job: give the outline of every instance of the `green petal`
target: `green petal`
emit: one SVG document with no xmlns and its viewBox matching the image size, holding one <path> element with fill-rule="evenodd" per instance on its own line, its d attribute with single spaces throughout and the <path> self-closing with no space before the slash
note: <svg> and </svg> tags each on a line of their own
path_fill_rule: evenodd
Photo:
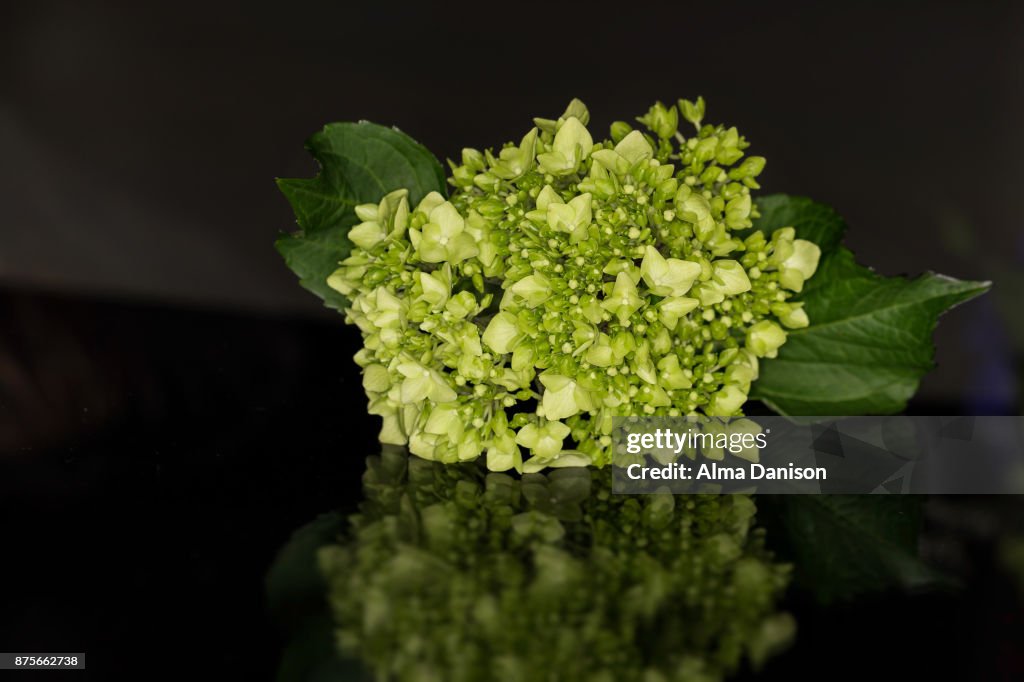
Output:
<svg viewBox="0 0 1024 682">
<path fill-rule="evenodd" d="M 679 319 L 683 317 L 700 305 L 700 301 L 694 298 L 682 297 L 670 297 L 663 300 L 657 307 L 662 322 L 667 327 L 674 328 Z"/>
<path fill-rule="evenodd" d="M 745 270 L 741 264 L 734 260 L 723 259 L 715 261 L 712 265 L 713 269 L 712 280 L 714 284 L 714 289 L 727 296 L 732 296 L 751 290 L 751 284 Z"/>
<path fill-rule="evenodd" d="M 428 371 L 424 369 L 421 375 L 408 377 L 404 380 L 401 386 L 401 401 L 404 403 L 417 403 L 426 399 L 431 392 L 433 383 Z"/>
<path fill-rule="evenodd" d="M 541 471 L 546 468 L 584 467 L 592 464 L 592 459 L 584 453 L 577 451 L 568 452 L 568 451 L 549 459 L 537 456 L 527 461 L 523 466 L 523 473 L 536 473 Z"/>
<path fill-rule="evenodd" d="M 425 432 L 437 435 L 446 435 L 452 442 L 457 442 L 463 433 L 463 422 L 458 410 L 454 405 L 439 405 L 431 411 L 424 428 Z"/>
<path fill-rule="evenodd" d="M 644 159 L 652 158 L 653 154 L 653 149 L 647 141 L 643 134 L 639 131 L 634 130 L 615 146 L 615 152 L 625 159 L 632 167 Z"/>
<path fill-rule="evenodd" d="M 708 406 L 705 411 L 710 416 L 731 416 L 737 412 L 747 399 L 747 393 L 740 386 L 729 384 L 724 387 L 712 395 Z"/>
<path fill-rule="evenodd" d="M 540 381 L 546 387 L 542 399 L 542 405 L 545 417 L 552 420 L 560 420 L 575 415 L 580 411 L 576 401 L 576 383 L 568 377 L 555 374 L 541 374 Z"/>
<path fill-rule="evenodd" d="M 465 221 L 454 206 L 450 202 L 446 201 L 430 211 L 430 218 L 431 224 L 437 225 L 440 229 L 440 235 L 443 237 L 452 237 L 462 232 L 465 226 Z"/>
<path fill-rule="evenodd" d="M 693 193 L 688 186 L 683 185 L 677 194 L 675 200 L 676 212 L 679 217 L 694 224 L 697 237 L 703 241 L 712 235 L 716 227 L 709 202 L 703 196 Z M 685 190 L 685 197 L 681 197 Z"/>
<path fill-rule="evenodd" d="M 459 263 L 478 254 L 479 250 L 472 236 L 466 232 L 461 232 L 453 237 L 449 243 L 447 249 L 447 258 L 448 262 L 455 264 Z"/>
<path fill-rule="evenodd" d="M 390 388 L 391 384 L 390 374 L 384 366 L 379 364 L 372 364 L 363 368 L 363 386 L 365 390 L 380 393 L 386 392 Z"/>
<path fill-rule="evenodd" d="M 516 435 L 515 442 L 518 444 L 528 448 L 533 448 L 539 441 L 541 437 L 541 433 L 540 429 L 537 425 L 530 423 L 521 428 Z"/>
<path fill-rule="evenodd" d="M 421 298 L 429 303 L 434 310 L 438 310 L 443 307 L 448 298 L 450 290 L 450 285 L 440 276 L 440 273 L 434 274 L 421 271 L 417 273 L 420 285 L 423 292 Z"/>
<path fill-rule="evenodd" d="M 566 119 L 556 134 L 552 146 L 553 151 L 560 153 L 567 158 L 581 161 L 589 155 L 593 146 L 593 140 L 589 132 L 581 121 L 574 116 Z"/>
<path fill-rule="evenodd" d="M 399 417 L 396 413 L 392 415 L 387 415 L 383 417 L 383 424 L 379 434 L 379 439 L 382 443 L 396 445 L 404 445 L 408 442 L 406 435 L 402 429 Z"/>
<path fill-rule="evenodd" d="M 746 343 L 748 348 L 758 357 L 775 358 L 778 350 L 786 341 L 786 332 L 776 324 L 768 320 L 764 320 L 754 325 L 748 330 Z"/>
<path fill-rule="evenodd" d="M 594 167 L 600 166 L 619 176 L 626 175 L 630 170 L 630 162 L 613 149 L 602 149 L 592 153 L 592 157 L 596 163 Z"/>
<path fill-rule="evenodd" d="M 788 328 L 795 329 L 804 328 L 809 326 L 809 318 L 803 307 L 795 307 L 777 318 Z"/>
<path fill-rule="evenodd" d="M 516 444 L 515 436 L 511 431 L 507 431 L 499 436 L 496 436 L 487 451 L 487 469 L 498 472 L 512 469 L 521 470 L 523 465 L 521 450 Z"/>
<path fill-rule="evenodd" d="M 374 221 L 369 221 L 358 224 L 349 231 L 348 238 L 355 244 L 363 249 L 370 250 L 384 239 L 386 235 L 380 224 Z"/>
<path fill-rule="evenodd" d="M 458 397 L 456 392 L 451 388 L 439 372 L 432 370 L 430 372 L 430 385 L 428 395 L 434 402 L 440 403 L 454 401 Z"/>
<path fill-rule="evenodd" d="M 541 211 L 547 211 L 548 207 L 553 204 L 564 204 L 564 202 L 558 193 L 550 185 L 545 185 L 536 198 L 536 208 Z"/>
<path fill-rule="evenodd" d="M 497 313 L 491 320 L 484 332 L 483 337 L 484 343 L 495 352 L 501 354 L 508 353 L 515 347 L 515 343 L 520 335 L 517 317 L 511 313 L 503 311 Z"/>
<path fill-rule="evenodd" d="M 793 252 L 786 260 L 781 263 L 782 267 L 796 269 L 803 275 L 804 279 L 810 279 L 817 269 L 821 254 L 821 250 L 817 244 L 803 239 L 794 239 L 792 243 L 793 247 Z"/>
<path fill-rule="evenodd" d="M 688 292 L 701 272 L 701 265 L 692 262 L 673 258 L 665 259 L 654 246 L 648 246 L 645 253 L 640 269 L 641 275 L 651 291 L 654 295 L 676 297 L 681 296 Z"/>
<path fill-rule="evenodd" d="M 593 365 L 600 367 L 607 367 L 612 365 L 615 361 L 613 350 L 610 345 L 594 345 L 589 348 L 585 356 L 586 361 Z"/>
<path fill-rule="evenodd" d="M 423 198 L 417 206 L 416 210 L 424 213 L 429 216 L 434 209 L 446 202 L 445 198 L 439 193 L 435 191 L 432 191 Z"/>
<path fill-rule="evenodd" d="M 537 273 L 525 277 L 509 287 L 508 291 L 523 302 L 528 308 L 534 308 L 545 302 L 552 294 L 549 281 L 543 274 Z"/>
<path fill-rule="evenodd" d="M 620 271 L 610 294 L 602 301 L 601 306 L 619 317 L 620 322 L 625 322 L 637 310 L 643 306 L 643 301 L 638 295 L 636 286 L 629 274 Z"/>
</svg>

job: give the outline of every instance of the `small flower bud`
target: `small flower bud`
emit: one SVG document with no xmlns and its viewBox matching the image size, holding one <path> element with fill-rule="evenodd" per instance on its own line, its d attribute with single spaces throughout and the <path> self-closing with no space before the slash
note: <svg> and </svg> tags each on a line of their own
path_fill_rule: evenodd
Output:
<svg viewBox="0 0 1024 682">
<path fill-rule="evenodd" d="M 618 143 L 630 133 L 634 130 L 629 124 L 623 121 L 616 121 L 611 124 L 610 131 L 610 135 L 613 142 Z"/>
<path fill-rule="evenodd" d="M 674 105 L 666 108 L 661 102 L 658 102 L 650 108 L 646 115 L 637 119 L 660 138 L 665 139 L 671 138 L 676 132 L 678 127 L 678 111 Z"/>
</svg>

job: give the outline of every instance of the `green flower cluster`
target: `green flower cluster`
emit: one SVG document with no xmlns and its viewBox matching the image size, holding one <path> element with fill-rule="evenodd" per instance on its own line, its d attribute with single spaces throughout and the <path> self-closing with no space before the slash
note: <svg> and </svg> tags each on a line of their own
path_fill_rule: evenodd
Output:
<svg viewBox="0 0 1024 682">
<path fill-rule="evenodd" d="M 751 527 L 756 508 L 751 496 L 612 495 L 610 469 L 572 468 L 514 478 L 502 473 L 487 474 L 480 462 L 448 466 L 411 457 L 397 449 L 369 459 L 364 481 L 366 499 L 351 523 L 349 539 L 320 549 L 318 562 L 327 582 L 340 652 L 366 662 L 380 680 L 453 682 L 562 680 L 712 682 L 734 672 L 745 658 L 756 667 L 792 639 L 794 620 L 775 606 L 788 581 L 789 567 L 773 562 L 763 548 L 763 532 Z"/>
<path fill-rule="evenodd" d="M 758 358 L 775 356 L 789 329 L 809 324 L 801 305 L 788 300 L 815 271 L 821 251 L 786 227 L 769 235 L 750 229 L 757 212 L 750 198 L 765 159 L 744 154 L 748 144 L 735 129 L 701 123 L 705 103 L 700 99 L 667 107 L 659 103 L 638 120 L 651 132 L 645 134 L 620 121 L 611 126 L 611 140 L 595 142 L 587 128 L 590 113 L 575 99 L 557 120 L 538 119 L 519 144 L 509 143 L 496 154 L 465 148 L 460 164 L 452 163 L 452 197 L 432 193 L 411 207 L 405 190 L 393 191 L 379 203 L 356 207 L 360 222 L 348 235 L 356 247 L 327 282 L 351 301 L 346 318 L 361 328 L 366 346 L 355 358 L 362 367 L 371 412 L 383 416 L 382 442 L 406 445 L 420 457 L 447 462 L 473 459 L 485 452 L 490 469 L 536 471 L 548 466 L 602 465 L 610 461 L 612 416 L 642 415 L 738 415 L 758 374 Z M 694 128 L 687 137 L 678 128 L 680 113 Z M 524 463 L 521 446 L 532 454 Z"/>
</svg>

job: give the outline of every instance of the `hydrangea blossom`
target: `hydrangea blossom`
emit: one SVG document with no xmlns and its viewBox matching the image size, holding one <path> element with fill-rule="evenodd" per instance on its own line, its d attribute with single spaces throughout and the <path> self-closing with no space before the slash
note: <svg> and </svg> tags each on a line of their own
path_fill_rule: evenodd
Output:
<svg viewBox="0 0 1024 682">
<path fill-rule="evenodd" d="M 361 329 L 365 347 L 357 354 L 372 412 L 383 417 L 382 442 L 407 445 L 415 455 L 447 463 L 485 455 L 490 469 L 534 471 L 547 467 L 610 462 L 612 417 L 635 415 L 740 415 L 761 358 L 776 356 L 789 330 L 810 323 L 801 303 L 789 300 L 815 272 L 821 250 L 786 227 L 769 235 L 750 229 L 757 212 L 750 194 L 766 160 L 745 154 L 748 144 L 736 129 L 703 123 L 703 99 L 667 107 L 658 102 L 640 119 L 647 134 L 619 121 L 611 126 L 611 139 L 594 142 L 585 105 L 575 99 L 558 120 L 538 119 L 518 144 L 508 143 L 498 152 L 464 149 L 460 163 L 450 162 L 452 195 L 447 199 L 434 191 L 413 207 L 402 188 L 355 210 L 361 222 L 348 235 L 355 247 L 327 283 L 350 300 L 346 319 Z M 680 114 L 693 130 L 679 130 Z"/>
</svg>

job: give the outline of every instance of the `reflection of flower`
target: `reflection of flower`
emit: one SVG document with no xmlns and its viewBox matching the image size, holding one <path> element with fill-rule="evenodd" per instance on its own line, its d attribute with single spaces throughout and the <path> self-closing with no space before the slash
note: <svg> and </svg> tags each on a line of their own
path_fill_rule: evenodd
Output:
<svg viewBox="0 0 1024 682">
<path fill-rule="evenodd" d="M 364 382 L 373 413 L 384 417 L 383 440 L 405 444 L 420 457 L 452 463 L 486 454 L 490 468 L 530 470 L 583 463 L 605 464 L 610 460 L 612 415 L 740 415 L 761 358 L 776 356 L 790 329 L 810 324 L 802 304 L 788 300 L 817 269 L 820 249 L 785 227 L 770 234 L 749 230 L 757 213 L 750 195 L 765 159 L 744 156 L 748 145 L 735 129 L 703 124 L 704 101 L 654 106 L 640 120 L 652 131 L 648 135 L 621 122 L 612 125 L 611 140 L 593 141 L 587 108 L 575 99 L 558 120 L 540 119 L 518 144 L 509 143 L 497 153 L 464 149 L 460 164 L 452 163 L 452 198 L 433 192 L 411 207 L 406 190 L 391 191 L 380 203 L 357 206 L 358 223 L 348 235 L 355 247 L 327 283 L 351 300 L 346 317 L 364 333 L 364 348 L 355 358 L 373 378 Z M 678 130 L 680 119 L 694 125 L 689 138 Z M 446 426 L 461 420 L 461 430 Z"/>
<path fill-rule="evenodd" d="M 396 448 L 370 460 L 364 478 L 366 499 L 352 521 L 348 540 L 320 550 L 320 565 L 329 585 L 329 601 L 335 616 L 337 641 L 344 654 L 361 658 L 383 679 L 470 682 L 489 680 L 717 680 L 736 670 L 745 658 L 756 666 L 792 636 L 792 619 L 774 606 L 787 581 L 788 568 L 772 562 L 762 547 L 762 535 L 752 529 L 755 502 L 748 496 L 626 496 L 610 494 L 610 470 L 573 468 L 515 478 L 487 471 L 476 463 L 448 466 L 412 458 Z"/>
</svg>

